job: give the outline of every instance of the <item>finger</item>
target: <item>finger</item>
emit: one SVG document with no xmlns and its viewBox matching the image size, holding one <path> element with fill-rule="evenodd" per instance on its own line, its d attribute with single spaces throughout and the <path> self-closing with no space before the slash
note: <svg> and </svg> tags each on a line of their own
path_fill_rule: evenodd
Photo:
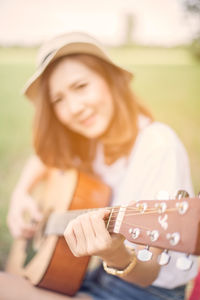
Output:
<svg viewBox="0 0 200 300">
<path fill-rule="evenodd" d="M 35 234 L 35 230 L 27 229 L 22 229 L 21 232 L 21 236 L 28 239 L 32 238 Z"/>
<path fill-rule="evenodd" d="M 25 238 L 29 238 L 30 234 L 26 232 L 27 231 L 23 229 L 23 225 L 20 223 L 21 222 L 13 219 L 13 222 L 10 227 L 10 231 L 13 237 L 16 238 L 22 237 Z"/>
<path fill-rule="evenodd" d="M 7 223 L 10 231 L 13 237 L 16 238 L 20 236 L 20 228 L 22 224 L 21 225 L 20 219 L 15 216 L 16 215 L 10 214 L 9 215 L 7 219 Z"/>
<path fill-rule="evenodd" d="M 15 238 L 18 237 L 23 237 L 27 238 L 31 237 L 35 234 L 37 227 L 35 225 L 28 223 L 24 222 L 24 220 L 23 219 L 16 216 L 17 217 L 10 218 L 12 219 L 7 222 L 9 222 L 9 226 L 11 233 Z"/>
<path fill-rule="evenodd" d="M 94 229 L 96 237 L 101 238 L 99 237 L 105 236 L 106 238 L 110 238 L 110 235 L 107 229 L 106 230 L 105 220 L 104 222 L 105 215 L 106 217 L 108 213 L 105 211 L 99 211 L 92 215 L 91 214 L 91 219 L 92 225 Z"/>
<path fill-rule="evenodd" d="M 110 234 L 114 248 L 116 245 L 116 247 L 124 242 L 125 238 L 122 234 L 118 233 L 112 233 Z"/>
<path fill-rule="evenodd" d="M 81 218 L 80 218 L 82 230 L 85 238 L 86 246 L 89 251 L 90 252 L 89 248 L 90 249 L 91 249 L 95 242 L 96 236 L 95 229 L 93 227 L 92 221 L 91 219 L 93 214 L 89 213 L 86 214 L 81 216 Z M 87 253 L 90 254 L 92 254 L 91 253 Z"/>
<path fill-rule="evenodd" d="M 28 223 L 23 223 L 21 227 L 21 230 L 25 232 L 30 232 L 32 235 L 32 233 L 35 234 L 35 232 L 36 232 L 38 228 L 38 224 L 33 223 L 29 223 L 27 224 Z"/>
<path fill-rule="evenodd" d="M 75 255 L 74 250 L 75 248 L 76 250 L 77 240 L 76 242 L 76 237 L 73 230 L 72 223 L 71 221 L 66 228 L 64 232 L 64 237 L 72 253 Z"/>
<path fill-rule="evenodd" d="M 98 216 L 94 216 L 91 218 L 93 225 L 94 229 L 95 227 L 96 238 L 95 242 L 97 251 L 96 250 L 97 255 L 103 251 L 110 249 L 112 243 L 112 239 L 107 229 L 106 228 L 104 220 L 103 221 L 104 214 L 98 214 Z"/>
<path fill-rule="evenodd" d="M 77 218 L 73 221 L 72 227 L 73 225 L 73 230 L 76 240 L 76 247 L 75 251 L 76 255 L 80 256 L 85 255 L 87 255 L 87 251 L 86 250 L 87 246 L 86 238 L 84 232 L 84 228 L 83 230 L 84 224 L 82 227 L 81 221 L 83 218 L 83 216 L 81 216 Z M 84 222 L 82 223 L 86 223 L 89 221 L 87 220 L 88 221 Z"/>
<path fill-rule="evenodd" d="M 9 226 L 10 232 L 13 237 L 16 238 L 20 237 L 20 231 L 18 226 Z"/>
</svg>

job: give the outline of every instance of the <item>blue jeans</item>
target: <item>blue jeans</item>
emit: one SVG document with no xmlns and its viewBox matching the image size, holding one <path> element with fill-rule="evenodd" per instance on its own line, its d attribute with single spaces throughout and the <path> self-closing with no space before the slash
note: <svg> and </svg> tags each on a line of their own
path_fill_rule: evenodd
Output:
<svg viewBox="0 0 200 300">
<path fill-rule="evenodd" d="M 95 300 L 155 300 L 184 300 L 185 290 L 185 286 L 181 286 L 174 289 L 168 289 L 152 286 L 146 288 L 142 288 L 136 285 L 126 282 L 115 276 L 110 275 L 105 272 L 101 266 L 98 269 L 87 275 L 81 287 L 80 292 L 84 292 L 91 296 Z"/>
</svg>

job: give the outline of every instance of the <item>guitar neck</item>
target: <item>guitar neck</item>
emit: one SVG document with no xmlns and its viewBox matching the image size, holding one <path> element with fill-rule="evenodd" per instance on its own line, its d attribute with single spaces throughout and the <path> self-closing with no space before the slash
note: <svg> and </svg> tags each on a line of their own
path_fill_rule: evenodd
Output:
<svg viewBox="0 0 200 300">
<path fill-rule="evenodd" d="M 99 210 L 106 210 L 111 212 L 105 220 L 107 228 L 110 233 L 121 233 L 126 239 L 135 244 L 140 244 L 176 251 L 200 255 L 200 202 L 198 197 L 195 198 L 187 198 L 162 201 L 158 200 L 139 201 L 126 206 L 119 206 L 96 209 L 78 210 L 71 211 L 61 214 L 54 213 L 49 219 L 45 230 L 45 234 L 58 234 L 62 235 L 69 221 L 84 213 Z"/>
</svg>

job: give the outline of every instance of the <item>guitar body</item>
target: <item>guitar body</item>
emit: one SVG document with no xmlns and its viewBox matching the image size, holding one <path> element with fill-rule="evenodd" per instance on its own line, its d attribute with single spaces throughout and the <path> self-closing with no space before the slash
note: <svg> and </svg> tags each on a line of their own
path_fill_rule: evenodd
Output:
<svg viewBox="0 0 200 300">
<path fill-rule="evenodd" d="M 11 273 L 19 274 L 30 280 L 31 283 L 41 288 L 47 289 L 68 295 L 73 296 L 79 289 L 88 266 L 90 257 L 82 257 L 78 258 L 73 255 L 63 237 L 55 234 L 44 236 L 43 232 L 49 216 L 53 212 L 57 212 L 61 213 L 67 210 L 76 210 L 103 207 L 109 205 L 110 195 L 110 189 L 104 184 L 90 176 L 72 169 L 64 173 L 54 169 L 49 175 L 42 188 L 35 198 L 45 217 L 38 234 L 33 242 L 37 251 L 30 261 L 26 262 L 27 258 L 26 250 L 29 242 L 24 239 L 18 239 L 14 241 L 8 260 L 6 270 Z"/>
</svg>

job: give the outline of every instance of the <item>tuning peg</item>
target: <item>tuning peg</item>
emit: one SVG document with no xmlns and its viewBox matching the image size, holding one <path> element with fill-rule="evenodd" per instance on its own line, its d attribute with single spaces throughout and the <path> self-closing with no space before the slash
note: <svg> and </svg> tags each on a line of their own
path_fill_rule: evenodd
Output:
<svg viewBox="0 0 200 300">
<path fill-rule="evenodd" d="M 173 246 L 177 245 L 180 241 L 180 239 L 181 237 L 179 232 L 176 232 L 172 233 L 168 233 L 167 232 L 166 237 L 169 241 L 172 246 Z"/>
<path fill-rule="evenodd" d="M 170 196 L 168 192 L 164 190 L 160 190 L 156 195 L 155 199 L 158 200 L 169 200 L 170 198 Z"/>
<path fill-rule="evenodd" d="M 187 201 L 183 201 L 182 203 L 182 201 L 178 201 L 176 204 L 176 208 L 177 206 L 178 211 L 181 215 L 185 214 L 188 209 L 189 205 Z"/>
<path fill-rule="evenodd" d="M 177 194 L 176 195 L 177 200 L 178 199 L 185 198 L 189 197 L 189 193 L 187 191 L 183 190 L 178 190 Z"/>
<path fill-rule="evenodd" d="M 179 257 L 176 262 L 176 267 L 180 270 L 185 271 L 189 270 L 192 266 L 193 262 L 190 258 L 189 260 L 189 253 L 188 255 Z"/>
<path fill-rule="evenodd" d="M 130 233 L 132 238 L 135 239 L 137 239 L 139 236 L 141 232 L 142 231 L 138 228 L 133 228 L 135 229 L 131 228 L 129 229 L 129 233 Z"/>
<path fill-rule="evenodd" d="M 136 205 L 136 206 L 142 214 L 143 213 L 147 210 L 148 205 L 146 204 L 148 203 L 139 203 L 137 204 Z"/>
<path fill-rule="evenodd" d="M 137 258 L 141 261 L 145 262 L 151 260 L 152 256 L 153 255 L 151 251 L 149 251 L 149 246 L 146 246 L 145 249 L 139 250 L 137 256 Z"/>
<path fill-rule="evenodd" d="M 150 238 L 152 242 L 154 242 L 158 240 L 159 236 L 159 232 L 156 230 L 151 230 L 153 231 L 148 230 L 147 233 L 147 234 Z"/>
<path fill-rule="evenodd" d="M 167 204 L 164 202 L 159 201 L 159 203 L 155 203 L 155 207 L 158 209 L 158 213 L 160 213 L 160 214 L 165 212 L 167 208 Z"/>
<path fill-rule="evenodd" d="M 162 266 L 165 265 L 167 265 L 169 262 L 171 258 L 172 257 L 168 254 L 168 250 L 166 248 L 158 257 L 158 264 Z"/>
</svg>

